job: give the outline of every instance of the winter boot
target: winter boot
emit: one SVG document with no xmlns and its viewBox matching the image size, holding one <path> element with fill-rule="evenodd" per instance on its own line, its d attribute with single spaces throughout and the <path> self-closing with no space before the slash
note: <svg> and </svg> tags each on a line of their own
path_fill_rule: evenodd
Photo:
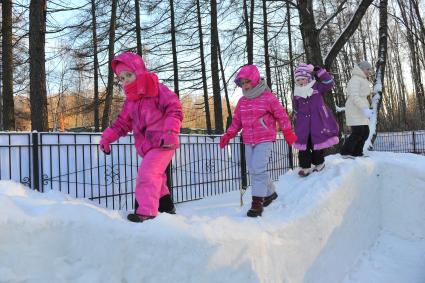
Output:
<svg viewBox="0 0 425 283">
<path fill-rule="evenodd" d="M 325 166 L 325 163 L 321 163 L 323 164 L 315 165 L 315 166 L 313 170 L 313 172 L 319 172 L 323 170 Z"/>
<path fill-rule="evenodd" d="M 311 168 L 301 168 L 301 169 L 298 173 L 299 176 L 302 177 L 307 177 L 311 172 Z"/>
<path fill-rule="evenodd" d="M 257 217 L 262 215 L 263 209 L 264 197 L 259 197 L 253 196 L 252 199 L 252 204 L 250 210 L 248 210 L 247 215 L 247 216 L 252 217 Z"/>
<path fill-rule="evenodd" d="M 263 207 L 266 207 L 271 204 L 273 200 L 275 200 L 278 196 L 279 195 L 275 192 L 274 191 L 271 195 L 264 198 Z"/>
<path fill-rule="evenodd" d="M 147 220 L 155 218 L 155 216 L 147 216 L 141 215 L 134 213 L 132 213 L 128 215 L 127 218 L 129 221 L 139 223 L 143 222 Z"/>
<path fill-rule="evenodd" d="M 171 214 L 175 214 L 176 212 L 176 210 L 170 194 L 166 194 L 168 195 L 165 195 L 159 199 L 159 206 L 158 211 L 162 213 L 163 212 Z"/>
</svg>

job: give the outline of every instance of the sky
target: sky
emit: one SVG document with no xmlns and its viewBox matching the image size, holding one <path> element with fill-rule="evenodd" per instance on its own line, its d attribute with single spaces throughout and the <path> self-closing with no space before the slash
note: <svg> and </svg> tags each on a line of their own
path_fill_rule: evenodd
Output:
<svg viewBox="0 0 425 283">
<path fill-rule="evenodd" d="M 143 223 L 131 223 L 126 220 L 127 211 L 113 211 L 98 207 L 87 200 L 77 199 L 55 191 L 39 193 L 9 180 L 0 180 L 0 282 L 216 282 L 249 282 L 378 283 L 425 283 L 425 177 L 425 157 L 421 155 L 372 152 L 368 158 L 342 159 L 340 155 L 327 156 L 325 170 L 300 179 L 296 170 L 287 172 L 275 183 L 279 197 L 268 207 L 260 218 L 245 217 L 250 205 L 250 190 L 243 195 L 243 206 L 240 205 L 240 195 L 237 191 L 201 200 L 177 204 L 177 215 L 161 214 L 156 218 Z"/>
</svg>

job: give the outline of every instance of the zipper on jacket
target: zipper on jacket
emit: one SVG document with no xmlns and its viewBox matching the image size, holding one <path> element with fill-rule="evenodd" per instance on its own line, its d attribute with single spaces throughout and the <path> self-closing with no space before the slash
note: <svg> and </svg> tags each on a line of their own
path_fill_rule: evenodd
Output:
<svg viewBox="0 0 425 283">
<path fill-rule="evenodd" d="M 262 116 L 259 120 L 261 124 L 264 128 L 268 130 L 268 128 L 264 121 L 264 119 Z"/>
</svg>

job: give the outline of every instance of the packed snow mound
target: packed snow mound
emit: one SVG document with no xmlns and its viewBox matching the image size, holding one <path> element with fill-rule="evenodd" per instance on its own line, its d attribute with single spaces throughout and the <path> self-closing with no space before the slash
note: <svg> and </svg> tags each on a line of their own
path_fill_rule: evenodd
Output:
<svg viewBox="0 0 425 283">
<path fill-rule="evenodd" d="M 245 216 L 250 204 L 250 191 L 244 195 L 244 207 L 240 207 L 239 191 L 197 201 L 177 205 L 177 215 L 160 214 L 157 218 L 140 224 L 125 221 L 125 212 L 110 211 L 96 206 L 88 201 L 75 199 L 57 192 L 38 193 L 11 181 L 0 181 L 0 282 L 245 282 L 309 282 L 320 283 L 394 282 L 425 283 L 425 157 L 410 154 L 373 153 L 369 158 L 343 159 L 338 155 L 326 157 L 326 170 L 303 178 L 298 177 L 296 170 L 288 172 L 275 183 L 279 196 L 264 212 L 262 218 L 249 218 Z"/>
</svg>

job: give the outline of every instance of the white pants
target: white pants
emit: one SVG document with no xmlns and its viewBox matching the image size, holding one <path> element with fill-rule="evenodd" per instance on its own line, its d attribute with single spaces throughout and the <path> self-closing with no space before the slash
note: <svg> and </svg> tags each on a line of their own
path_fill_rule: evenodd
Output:
<svg viewBox="0 0 425 283">
<path fill-rule="evenodd" d="M 252 196 L 265 197 L 271 195 L 275 190 L 274 185 L 268 174 L 267 170 L 267 166 L 273 145 L 272 142 L 265 142 L 263 143 L 259 143 L 254 146 L 250 145 L 245 145 L 245 154 L 247 165 L 250 175 L 252 191 Z"/>
</svg>

